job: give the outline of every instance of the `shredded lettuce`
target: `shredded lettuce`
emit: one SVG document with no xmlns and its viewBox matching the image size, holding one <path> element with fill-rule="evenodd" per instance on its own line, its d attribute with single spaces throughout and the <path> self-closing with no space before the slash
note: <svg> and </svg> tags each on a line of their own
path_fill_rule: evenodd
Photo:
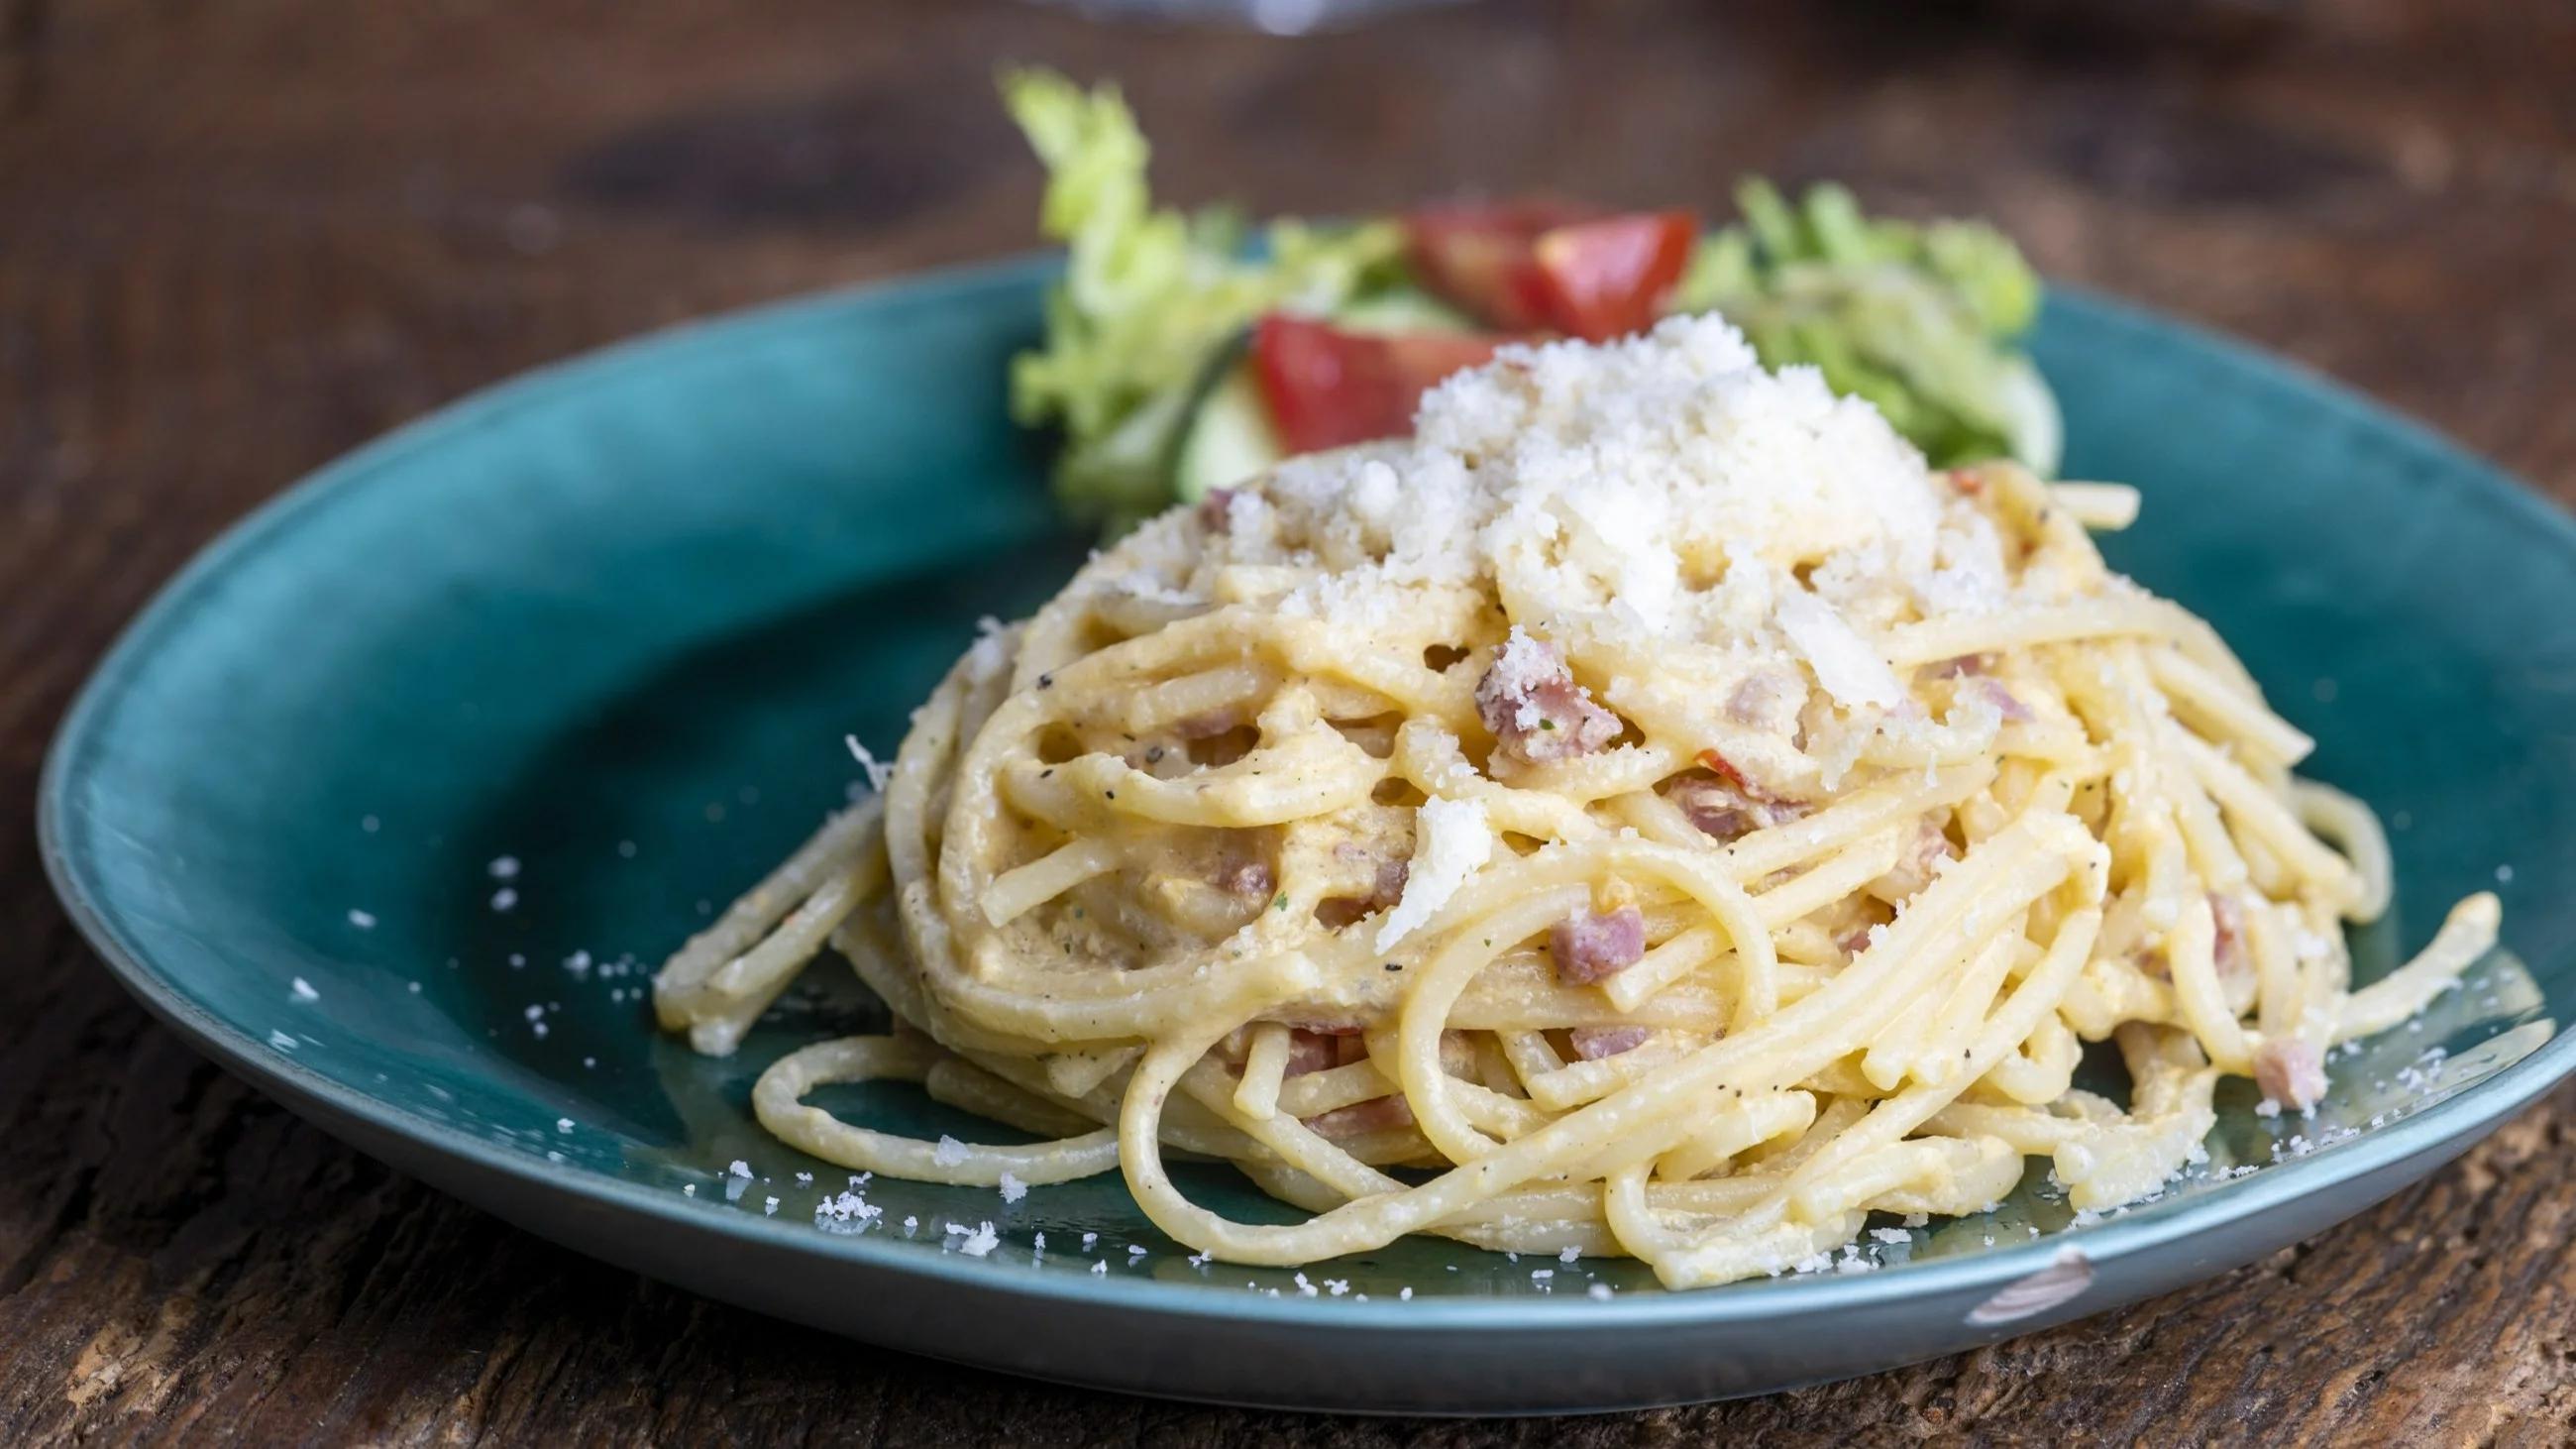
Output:
<svg viewBox="0 0 2576 1449">
<path fill-rule="evenodd" d="M 1864 397 L 1939 467 L 2010 455 L 2046 475 L 2056 469 L 2063 436 L 2054 400 L 2031 362 L 2013 344 L 2037 320 L 2041 285 L 2009 238 L 1981 222 L 1940 221 L 1924 225 L 1865 216 L 1846 189 L 1830 183 L 1814 186 L 1794 205 L 1757 177 L 1737 189 L 1742 222 L 1705 236 L 1673 301 L 1674 310 L 1717 311 L 1742 328 L 1767 366 L 1816 365 L 1834 391 Z"/>
<path fill-rule="evenodd" d="M 1067 244 L 1067 269 L 1046 300 L 1045 344 L 1014 359 L 1010 395 L 1014 415 L 1025 424 L 1059 423 L 1066 439 L 1053 481 L 1065 512 L 1114 534 L 1172 504 L 1175 453 L 1196 397 L 1213 381 L 1212 366 L 1237 334 L 1265 311 L 1328 314 L 1396 267 L 1404 247 L 1403 229 L 1391 220 L 1333 229 L 1277 221 L 1261 231 L 1265 245 L 1246 248 L 1245 228 L 1231 212 L 1211 211 L 1194 217 L 1152 204 L 1145 179 L 1150 149 L 1116 87 L 1105 83 L 1086 92 L 1055 72 L 1023 69 L 1001 77 L 1003 100 L 1049 173 L 1040 222 L 1046 236 Z"/>
</svg>

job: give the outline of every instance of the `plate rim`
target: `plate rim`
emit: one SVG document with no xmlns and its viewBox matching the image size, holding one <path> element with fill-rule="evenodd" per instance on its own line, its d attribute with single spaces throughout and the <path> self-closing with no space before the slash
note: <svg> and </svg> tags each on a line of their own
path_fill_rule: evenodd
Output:
<svg viewBox="0 0 2576 1449">
<path fill-rule="evenodd" d="M 1555 1334 L 1570 1329 L 1706 1328 L 1869 1309 L 1895 1302 L 2001 1288 L 2076 1249 L 2098 1267 L 2238 1223 L 2457 1142 L 2465 1147 L 2576 1071 L 2576 1029 L 2565 1026 L 2520 1060 L 2401 1120 L 2186 1198 L 2151 1203 L 2099 1222 L 2043 1234 L 2020 1245 L 1855 1274 L 1787 1275 L 1704 1290 L 1627 1291 L 1605 1301 L 1570 1294 L 1511 1297 L 1424 1294 L 1407 1301 L 1234 1293 L 1213 1284 L 1043 1272 L 993 1273 L 991 1263 L 818 1232 L 801 1222 L 719 1212 L 717 1205 L 509 1149 L 396 1105 L 275 1052 L 249 1030 L 187 999 L 115 926 L 73 856 L 72 798 L 119 702 L 204 589 L 415 454 L 529 408 L 614 383 L 631 369 L 760 344 L 858 312 L 946 302 L 984 290 L 1023 286 L 1060 268 L 1061 253 L 1035 252 L 823 289 L 684 321 L 564 357 L 464 393 L 315 469 L 225 527 L 158 588 L 96 663 L 56 730 L 38 777 L 37 837 L 47 876 L 68 917 L 124 987 L 195 1049 L 289 1104 L 305 1099 L 422 1150 L 512 1180 L 514 1186 L 653 1219 L 669 1232 L 698 1231 L 816 1254 L 871 1270 L 1095 1309 L 1294 1327 Z M 2436 430 L 2301 363 L 2192 322 L 2053 281 L 2047 303 L 2125 333 L 2180 335 L 2208 362 L 2299 393 L 2328 412 L 2407 447 L 2423 465 L 2468 481 L 2457 497 L 2518 516 L 2576 558 L 2576 522 L 2535 490 Z"/>
</svg>

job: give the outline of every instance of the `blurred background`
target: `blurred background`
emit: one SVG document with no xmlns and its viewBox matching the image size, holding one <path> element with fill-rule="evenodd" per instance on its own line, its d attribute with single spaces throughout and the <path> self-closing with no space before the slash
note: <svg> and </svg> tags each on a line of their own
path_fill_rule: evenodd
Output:
<svg viewBox="0 0 2576 1449">
<path fill-rule="evenodd" d="M 1552 191 L 1618 205 L 1690 205 L 1719 222 L 1740 173 L 1847 180 L 1872 211 L 1991 216 L 2047 271 L 2248 334 L 2439 422 L 2546 484 L 2576 485 L 2576 409 L 2530 405 L 2576 320 L 2576 6 L 2520 0 L 1837 0 L 1357 3 L 1352 0 L 945 0 L 941 3 L 643 0 L 0 0 L 0 401 L 0 475 L 38 528 L 58 491 L 95 478 L 177 512 L 133 566 L 162 572 L 218 520 L 318 461 L 475 384 L 632 331 L 768 297 L 1031 247 L 1040 173 L 993 98 L 994 67 L 1019 60 L 1122 81 L 1153 144 L 1156 194 L 1187 205 L 1234 198 L 1253 212 L 1364 213 L 1463 191 Z"/>
<path fill-rule="evenodd" d="M 1032 247 L 1041 174 L 993 96 L 996 65 L 1026 61 L 1122 82 L 1154 146 L 1158 197 L 1264 213 L 1357 214 L 1465 192 L 1545 192 L 1729 220 L 1738 176 L 1845 180 L 1873 212 L 1991 217 L 2047 272 L 2251 337 L 2427 418 L 2567 501 L 2576 487 L 2576 4 L 2545 0 L 1090 0 L 0 0 L 0 821 L 0 1063 L 0 1418 L 70 1438 L 144 1410 L 215 1433 L 255 1400 L 279 1435 L 315 1432 L 303 1406 L 332 1403 L 352 1438 L 545 1437 L 585 1403 L 622 1405 L 678 1443 L 744 1424 L 812 1434 L 867 1423 L 879 1442 L 971 1442 L 1095 1412 L 1089 1397 L 913 1363 L 888 1390 L 847 1349 L 591 1266 L 391 1175 L 258 1100 L 153 1027 L 85 956 L 44 888 L 26 822 L 51 727 L 117 627 L 206 538 L 306 470 L 465 391 L 594 345 L 724 308 Z M 2241 1403 L 2342 1404 L 2357 1383 L 2460 1440 L 2504 1413 L 2565 1415 L 2552 1208 L 2527 1242 L 2414 1239 L 2426 1262 L 2496 1259 L 2494 1303 L 2428 1305 L 2426 1322 L 2485 1312 L 2527 1356 L 2489 1361 L 2473 1336 L 2396 1337 L 2352 1360 L 2378 1329 L 2286 1263 L 2259 1266 L 2175 1299 L 1900 1375 L 1696 1413 L 1751 1438 L 1804 1422 L 1916 1442 L 1982 1416 L 2051 1443 L 2199 1403 L 2217 1426 Z M 2483 1165 L 2561 1153 L 2556 1116 L 2507 1133 L 2412 1204 L 2447 1222 L 2478 1194 L 2543 1190 Z M 1114 1408 L 1086 1420 L 1113 1441 L 1208 1442 L 1193 1425 L 1236 1424 L 1243 1442 L 1384 1443 L 1189 1410 Z M 2158 1396 L 2109 1371 L 2129 1355 L 2173 1369 Z"/>
</svg>

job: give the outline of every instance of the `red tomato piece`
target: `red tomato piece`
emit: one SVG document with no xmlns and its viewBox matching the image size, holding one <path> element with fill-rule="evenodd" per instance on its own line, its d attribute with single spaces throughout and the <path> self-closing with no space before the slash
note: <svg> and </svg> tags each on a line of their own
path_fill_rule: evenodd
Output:
<svg viewBox="0 0 2576 1449">
<path fill-rule="evenodd" d="M 1697 763 L 1715 773 L 1740 790 L 1747 788 L 1745 778 L 1732 763 L 1714 749 L 1703 749 L 1696 757 Z"/>
<path fill-rule="evenodd" d="M 1551 229 L 1537 238 L 1532 248 L 1550 323 L 1562 331 L 1589 341 L 1603 341 L 1647 329 L 1660 317 L 1663 303 L 1686 269 L 1698 228 L 1695 218 L 1686 211 L 1632 213 Z"/>
<path fill-rule="evenodd" d="M 1550 326 L 1548 292 L 1533 249 L 1538 238 L 1551 230 L 1584 221 L 1598 213 L 1556 202 L 1525 201 L 1491 206 L 1455 206 L 1421 210 L 1406 217 L 1413 263 L 1426 288 L 1492 327 L 1503 331 L 1528 331 Z"/>
<path fill-rule="evenodd" d="M 1386 335 L 1348 332 L 1314 320 L 1271 313 L 1257 324 L 1252 347 L 1256 373 L 1284 443 L 1295 454 L 1410 433 L 1413 414 L 1423 392 L 1454 372 L 1486 362 L 1507 338 L 1488 335 L 1427 333 Z"/>
<path fill-rule="evenodd" d="M 1524 202 L 1486 207 L 1433 209 L 1415 213 L 1407 219 L 1415 268 L 1427 288 L 1501 331 L 1549 330 L 1597 342 L 1651 327 L 1687 265 L 1697 230 L 1696 218 L 1684 211 L 1606 215 L 1554 202 Z"/>
</svg>

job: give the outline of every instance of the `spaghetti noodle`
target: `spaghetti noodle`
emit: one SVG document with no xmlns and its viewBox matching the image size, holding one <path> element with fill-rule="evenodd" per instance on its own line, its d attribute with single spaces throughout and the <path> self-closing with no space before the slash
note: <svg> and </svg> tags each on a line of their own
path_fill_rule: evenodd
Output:
<svg viewBox="0 0 2576 1449">
<path fill-rule="evenodd" d="M 2366 807 L 2289 773 L 2308 749 L 2205 623 L 2108 572 L 2085 530 L 2132 516 L 2136 496 L 2112 485 L 2046 485 L 2010 464 L 1932 475 L 1875 413 L 1796 368 L 1769 375 L 1722 322 L 1681 319 L 1623 344 L 1516 349 L 1426 398 L 1415 440 L 1292 460 L 1247 489 L 1165 515 L 1094 561 L 1030 621 L 986 631 L 918 712 L 882 797 L 848 811 L 669 962 L 655 984 L 663 1024 L 722 1054 L 829 939 L 902 1023 L 893 1036 L 825 1041 L 777 1061 L 754 1091 L 759 1120 L 799 1149 L 854 1168 L 956 1184 L 1045 1183 L 1121 1169 L 1142 1209 L 1176 1240 L 1230 1262 L 1299 1264 L 1430 1232 L 1493 1248 L 1637 1255 L 1675 1288 L 1781 1271 L 1854 1239 L 1869 1213 L 1961 1215 L 1994 1206 L 2043 1155 L 2079 1210 L 2147 1196 L 2199 1154 L 2219 1076 L 2250 1075 L 2284 1107 L 2317 1100 L 2327 1048 L 2410 1016 L 2494 941 L 2496 899 L 2464 900 L 2421 958 L 2356 992 L 2339 925 L 2385 909 L 2389 855 Z M 820 1083 L 894 1077 L 1042 1139 L 1024 1147 L 929 1143 L 861 1129 L 801 1100 Z M 1186 1199 L 1164 1168 L 1169 1150 L 1221 1157 L 1311 1217 L 1289 1227 L 1232 1222 Z M 2071 1085 L 2082 1041 L 2115 1040 L 2133 1081 L 2126 1106 Z"/>
</svg>

